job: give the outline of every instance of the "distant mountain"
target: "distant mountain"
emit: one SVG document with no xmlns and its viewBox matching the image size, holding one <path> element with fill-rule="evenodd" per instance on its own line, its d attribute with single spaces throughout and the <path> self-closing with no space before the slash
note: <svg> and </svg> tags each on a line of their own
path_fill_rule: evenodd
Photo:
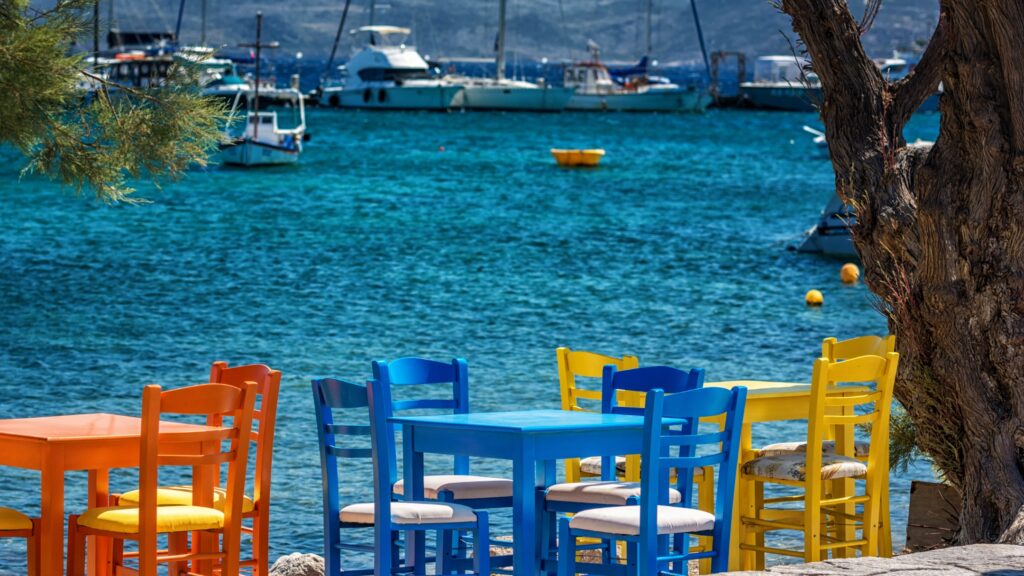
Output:
<svg viewBox="0 0 1024 576">
<path fill-rule="evenodd" d="M 635 60 L 644 50 L 644 0 L 508 0 L 508 49 L 524 58 L 557 60 L 584 57 L 587 38 L 600 44 L 603 57 L 609 60 Z M 232 45 L 252 40 L 255 11 L 262 10 L 265 16 L 264 38 L 281 41 L 280 56 L 286 57 L 298 52 L 318 58 L 329 52 L 345 0 L 306 0 L 302 2 L 271 2 L 264 0 L 207 0 L 207 40 L 214 45 Z M 422 53 L 435 57 L 491 57 L 497 28 L 498 0 L 378 0 L 375 23 L 409 26 L 415 31 L 412 40 Z M 765 0 L 697 0 L 709 49 L 742 51 L 749 55 L 790 52 L 788 37 L 795 40 L 788 19 Z M 927 40 L 938 19 L 936 0 L 887 0 L 872 31 L 864 39 L 871 55 L 888 55 L 894 48 L 909 48 L 915 41 Z M 653 42 L 655 55 L 662 63 L 696 61 L 701 57 L 688 1 L 654 0 Z M 118 0 L 113 14 L 116 25 L 125 30 L 173 30 L 178 7 L 177 0 Z M 201 0 L 187 0 L 181 35 L 184 42 L 199 42 Z M 353 0 L 346 30 L 367 24 L 370 0 Z M 339 52 L 344 58 L 355 48 L 347 33 Z M 861 1 L 857 0 L 853 11 L 859 16 Z"/>
</svg>

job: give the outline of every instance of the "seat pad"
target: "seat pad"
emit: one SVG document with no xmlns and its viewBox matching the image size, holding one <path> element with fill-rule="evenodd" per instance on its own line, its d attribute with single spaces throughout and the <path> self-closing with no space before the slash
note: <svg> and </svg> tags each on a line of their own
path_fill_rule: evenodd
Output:
<svg viewBox="0 0 1024 576">
<path fill-rule="evenodd" d="M 444 491 L 451 492 L 456 500 L 462 500 L 492 498 L 511 498 L 513 493 L 513 484 L 511 480 L 499 478 L 469 475 L 429 475 L 424 477 L 424 497 L 428 499 L 437 499 L 440 492 Z M 393 490 L 396 495 L 404 495 L 404 480 L 400 480 L 394 484 Z"/>
<path fill-rule="evenodd" d="M 224 527 L 224 512 L 210 508 L 194 506 L 157 506 L 157 533 L 167 533 L 200 530 L 218 529 Z M 118 506 L 116 507 L 101 507 L 88 509 L 78 517 L 78 524 L 92 529 L 118 533 L 133 534 L 139 532 L 139 508 Z"/>
<path fill-rule="evenodd" d="M 621 535 L 638 535 L 640 531 L 640 505 L 597 508 L 576 513 L 570 521 L 570 527 L 574 529 Z M 700 532 L 710 530 L 714 527 L 715 517 L 710 513 L 695 509 L 672 506 L 658 506 L 657 517 L 658 534 L 663 535 L 670 534 Z"/>
<path fill-rule="evenodd" d="M 807 444 L 804 440 L 797 442 L 786 442 L 771 444 L 756 450 L 756 457 L 784 455 L 796 453 L 805 453 Z M 866 441 L 855 441 L 854 456 L 858 458 L 865 458 L 869 456 L 870 448 L 870 443 Z M 833 440 L 829 440 L 822 443 L 823 454 L 828 454 L 832 455 L 836 454 L 836 442 Z"/>
<path fill-rule="evenodd" d="M 192 486 L 173 486 L 169 487 L 158 487 L 157 492 L 157 506 L 188 506 L 193 504 Z M 122 506 L 135 507 L 140 505 L 140 493 L 138 489 L 119 495 L 118 504 Z M 227 496 L 225 488 L 217 487 L 214 494 L 213 508 L 223 511 L 227 500 Z M 243 495 L 242 506 L 242 514 L 250 514 L 255 508 L 254 501 L 247 495 Z"/>
<path fill-rule="evenodd" d="M 546 498 L 551 501 L 618 506 L 628 504 L 628 499 L 632 497 L 639 497 L 641 493 L 641 483 L 637 482 L 631 483 L 605 481 L 603 482 L 584 482 L 555 484 L 547 489 Z M 682 495 L 678 490 L 669 489 L 669 503 L 676 504 L 682 501 Z"/>
<path fill-rule="evenodd" d="M 602 457 L 598 456 L 592 456 L 580 460 L 580 469 L 581 473 L 596 476 L 602 476 Z M 626 457 L 622 456 L 616 456 L 615 461 L 616 471 L 619 476 L 625 474 L 626 466 Z"/>
<path fill-rule="evenodd" d="M 32 530 L 32 521 L 30 517 L 16 510 L 8 508 L 0 507 L 0 531 L 28 530 Z"/>
<path fill-rule="evenodd" d="M 806 455 L 802 453 L 792 453 L 778 456 L 767 456 L 750 460 L 743 464 L 742 471 L 746 475 L 764 478 L 803 482 L 806 478 Z M 861 478 L 867 475 L 867 466 L 856 458 L 824 454 L 822 458 L 821 479 L 830 480 L 844 478 Z"/>
<path fill-rule="evenodd" d="M 476 515 L 471 508 L 461 505 L 433 501 L 435 502 L 391 502 L 391 513 L 392 523 L 398 525 L 415 525 L 449 523 L 474 523 L 477 519 Z M 340 522 L 370 525 L 374 524 L 375 503 L 359 503 L 346 506 L 340 511 Z"/>
</svg>

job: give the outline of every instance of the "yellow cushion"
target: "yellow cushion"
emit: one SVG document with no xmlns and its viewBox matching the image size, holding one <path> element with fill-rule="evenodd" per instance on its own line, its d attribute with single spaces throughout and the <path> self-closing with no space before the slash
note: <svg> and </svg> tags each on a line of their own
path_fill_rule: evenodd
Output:
<svg viewBox="0 0 1024 576">
<path fill-rule="evenodd" d="M 223 528 L 224 523 L 224 513 L 212 508 L 192 506 L 165 506 L 157 508 L 157 533 L 166 533 Z M 78 517 L 78 525 L 94 529 L 118 533 L 133 534 L 139 532 L 139 509 L 134 507 L 122 507 L 104 507 L 88 509 Z"/>
<path fill-rule="evenodd" d="M 170 487 L 161 487 L 157 489 L 157 506 L 189 506 L 193 503 L 191 486 L 174 486 Z M 118 502 L 119 506 L 136 507 L 140 505 L 140 494 L 137 489 L 120 495 Z M 223 512 L 227 499 L 226 490 L 222 488 L 215 488 L 213 508 Z M 253 499 L 243 494 L 242 510 L 244 514 L 251 513 L 255 508 Z"/>
<path fill-rule="evenodd" d="M 27 530 L 32 530 L 32 521 L 28 516 L 14 509 L 0 507 L 0 531 Z"/>
</svg>

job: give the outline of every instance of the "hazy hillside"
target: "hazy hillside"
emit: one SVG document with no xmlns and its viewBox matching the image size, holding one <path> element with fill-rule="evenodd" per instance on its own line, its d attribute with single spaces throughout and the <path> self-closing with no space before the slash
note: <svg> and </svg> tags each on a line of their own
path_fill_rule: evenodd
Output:
<svg viewBox="0 0 1024 576">
<path fill-rule="evenodd" d="M 509 0 L 509 48 L 525 57 L 558 59 L 582 56 L 587 38 L 592 38 L 601 45 L 607 59 L 634 59 L 644 50 L 643 13 L 646 0 Z M 321 56 L 330 50 L 344 0 L 306 0 L 302 2 L 272 2 L 265 0 L 208 0 L 208 40 L 214 44 L 232 45 L 251 40 L 253 17 L 257 9 L 265 13 L 265 37 L 282 42 L 281 57 L 300 51 L 310 56 Z M 378 0 L 376 22 L 413 27 L 414 41 L 423 53 L 433 56 L 491 56 L 497 25 L 497 0 Z M 782 33 L 793 36 L 787 18 L 775 10 L 767 0 L 697 0 L 710 50 L 740 50 L 749 54 L 786 53 L 790 50 Z M 937 19 L 936 0 L 887 0 L 875 27 L 865 39 L 871 54 L 882 55 L 898 47 L 906 47 L 919 38 L 927 38 Z M 654 43 L 656 56 L 664 62 L 698 59 L 699 52 L 688 0 L 654 0 Z M 177 12 L 177 0 L 116 0 L 115 23 L 123 29 L 172 30 Z M 192 43 L 199 40 L 201 0 L 187 0 L 181 39 Z M 346 28 L 350 29 L 367 23 L 369 0 L 354 0 Z M 347 37 L 340 54 L 349 55 L 354 43 Z M 854 0 L 854 12 L 859 15 L 863 0 Z M 102 0 L 104 18 L 108 8 Z"/>
</svg>

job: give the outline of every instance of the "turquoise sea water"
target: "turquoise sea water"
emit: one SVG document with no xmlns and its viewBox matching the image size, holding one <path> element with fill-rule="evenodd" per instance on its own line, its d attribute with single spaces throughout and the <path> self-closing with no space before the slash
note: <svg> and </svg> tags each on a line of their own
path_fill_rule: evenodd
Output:
<svg viewBox="0 0 1024 576">
<path fill-rule="evenodd" d="M 18 179 L 19 157 L 6 151 L 0 179 L 0 418 L 101 411 L 138 414 L 143 384 L 177 386 L 205 381 L 210 361 L 264 362 L 284 372 L 274 470 L 271 557 L 294 551 L 321 552 L 321 489 L 309 379 L 317 377 L 367 378 L 371 360 L 409 355 L 468 358 L 474 411 L 559 406 L 554 348 L 561 345 L 640 357 L 643 363 L 705 367 L 708 379 L 808 380 L 822 337 L 885 332 L 886 325 L 866 288 L 839 283 L 839 261 L 786 251 L 815 220 L 834 189 L 831 168 L 799 127 L 817 122 L 813 115 L 716 110 L 703 115 L 561 115 L 362 113 L 312 110 L 308 119 L 313 138 L 297 167 L 245 170 L 219 167 L 193 173 L 161 190 L 141 188 L 151 204 L 107 206 L 34 178 Z M 0 504 L 38 513 L 38 475 L 5 468 L 0 471 Z M 894 541 L 902 545 L 910 479 L 931 479 L 932 473 L 924 463 L 892 478 Z M 547 151 L 552 147 L 604 147 L 608 154 L 598 170 L 573 170 L 556 167 Z M 341 472 L 347 501 L 372 499 L 370 470 L 360 465 Z M 0 540 L 0 575 L 21 572 L 23 543 Z M 807 429 L 798 422 L 756 428 L 760 440 L 796 439 Z M 67 475 L 68 513 L 84 508 L 84 473 Z M 908 139 L 935 138 L 938 116 L 921 116 L 907 130 Z M 812 287 L 824 291 L 826 303 L 820 310 L 805 307 L 802 294 Z M 474 471 L 510 473 L 505 462 L 481 462 Z M 112 488 L 131 486 L 131 474 L 117 473 Z M 498 533 L 509 527 L 508 515 L 494 514 Z"/>
</svg>

